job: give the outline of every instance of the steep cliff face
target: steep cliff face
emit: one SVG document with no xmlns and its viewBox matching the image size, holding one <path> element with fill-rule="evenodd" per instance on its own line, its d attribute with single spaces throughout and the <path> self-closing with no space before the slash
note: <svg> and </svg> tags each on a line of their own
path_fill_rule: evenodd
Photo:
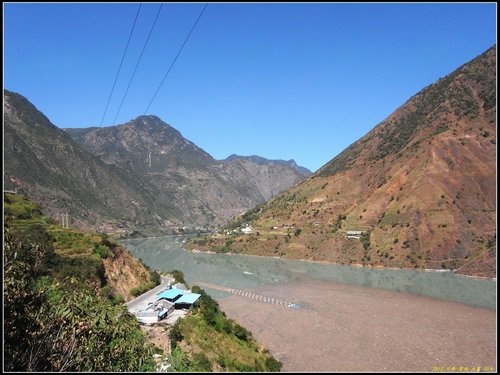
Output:
<svg viewBox="0 0 500 375">
<path fill-rule="evenodd" d="M 361 139 L 354 143 L 309 178 L 244 216 L 261 238 L 250 246 L 247 241 L 235 241 L 230 250 L 298 258 L 303 258 L 378 266 L 457 269 L 461 272 L 485 276 L 495 276 L 496 269 L 496 45 L 480 56 L 418 93 Z M 243 224 L 241 220 L 232 225 Z"/>
<path fill-rule="evenodd" d="M 138 288 L 152 282 L 150 271 L 138 260 L 131 255 L 127 250 L 120 246 L 116 246 L 111 257 L 102 260 L 104 266 L 106 279 L 108 284 L 112 289 L 113 295 L 121 295 L 125 300 L 127 302 L 135 298 L 130 292 L 133 288 Z"/>
</svg>

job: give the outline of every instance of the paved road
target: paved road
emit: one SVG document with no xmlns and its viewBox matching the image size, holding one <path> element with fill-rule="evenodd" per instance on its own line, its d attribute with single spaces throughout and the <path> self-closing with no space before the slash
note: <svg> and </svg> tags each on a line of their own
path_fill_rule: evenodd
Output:
<svg viewBox="0 0 500 375">
<path fill-rule="evenodd" d="M 161 276 L 161 282 L 159 285 L 143 294 L 132 300 L 127 303 L 126 306 L 130 312 L 135 311 L 140 309 L 144 305 L 146 305 L 148 299 L 153 300 L 155 295 L 166 289 L 173 280 L 172 280 L 167 277 Z"/>
</svg>

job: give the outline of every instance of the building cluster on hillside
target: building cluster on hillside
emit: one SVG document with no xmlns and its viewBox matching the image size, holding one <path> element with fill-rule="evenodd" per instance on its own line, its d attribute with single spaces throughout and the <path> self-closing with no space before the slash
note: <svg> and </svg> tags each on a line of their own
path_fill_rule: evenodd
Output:
<svg viewBox="0 0 500 375">
<path fill-rule="evenodd" d="M 252 227 L 248 224 L 246 224 L 241 228 L 230 230 L 226 230 L 225 233 L 227 235 L 236 235 L 240 233 L 246 234 L 250 234 L 252 231 Z"/>
<path fill-rule="evenodd" d="M 168 317 L 174 314 L 175 310 L 176 311 L 181 313 L 176 315 L 179 317 L 185 315 L 191 308 L 201 295 L 182 288 L 179 283 L 176 286 L 168 288 L 155 295 L 155 301 L 148 304 L 146 308 L 138 311 L 131 311 L 141 324 L 150 324 L 157 323 L 164 320 Z"/>
</svg>

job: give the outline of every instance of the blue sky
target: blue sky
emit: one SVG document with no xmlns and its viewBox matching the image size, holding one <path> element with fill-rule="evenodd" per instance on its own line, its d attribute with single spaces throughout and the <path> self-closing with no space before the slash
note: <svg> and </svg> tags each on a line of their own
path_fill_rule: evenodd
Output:
<svg viewBox="0 0 500 375">
<path fill-rule="evenodd" d="M 417 92 L 474 58 L 496 43 L 496 3 L 209 3 L 198 23 L 146 114 L 154 114 L 181 132 L 183 136 L 217 159 L 223 159 L 234 153 L 241 155 L 257 155 L 271 159 L 294 159 L 298 164 L 315 171 L 382 121 Z M 4 88 L 25 96 L 59 128 L 100 126 L 101 121 L 137 11 L 139 3 L 4 3 Z M 143 3 L 103 124 L 107 126 L 122 124 L 143 114 L 206 3 L 164 3 L 120 112 L 119 107 L 161 3 Z"/>
</svg>

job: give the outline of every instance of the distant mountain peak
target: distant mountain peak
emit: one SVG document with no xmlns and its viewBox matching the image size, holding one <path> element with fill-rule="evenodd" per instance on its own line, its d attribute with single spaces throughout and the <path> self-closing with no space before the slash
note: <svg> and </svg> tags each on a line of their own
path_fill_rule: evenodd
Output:
<svg viewBox="0 0 500 375">
<path fill-rule="evenodd" d="M 155 115 L 141 115 L 128 122 L 129 123 L 139 124 L 141 123 L 145 125 L 149 125 L 152 124 L 157 125 L 161 125 L 171 127 L 171 126 Z"/>
<path fill-rule="evenodd" d="M 167 130 L 180 136 L 182 134 L 176 129 L 171 126 L 158 117 L 154 115 L 141 115 L 123 124 L 119 124 L 115 126 L 125 126 L 134 127 L 142 129 L 161 130 Z"/>
<path fill-rule="evenodd" d="M 312 172 L 306 168 L 298 165 L 293 158 L 287 161 L 280 159 L 267 159 L 263 157 L 255 155 L 246 156 L 236 155 L 238 154 L 233 154 L 223 160 L 224 164 L 238 160 L 245 160 L 261 165 L 273 164 L 286 165 L 293 168 L 303 174 L 308 175 L 312 174 Z"/>
</svg>

